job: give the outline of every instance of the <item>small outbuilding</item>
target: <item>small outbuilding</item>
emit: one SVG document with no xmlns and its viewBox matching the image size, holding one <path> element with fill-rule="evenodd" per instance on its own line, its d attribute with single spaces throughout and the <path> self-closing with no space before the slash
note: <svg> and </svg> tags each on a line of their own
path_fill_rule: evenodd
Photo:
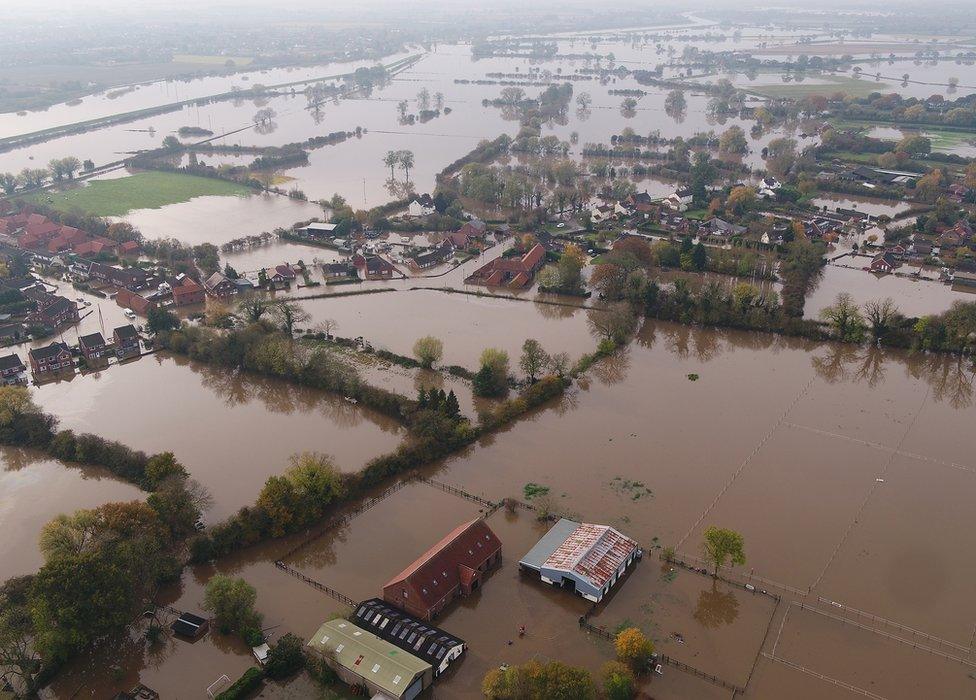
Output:
<svg viewBox="0 0 976 700">
<path fill-rule="evenodd" d="M 191 613 L 185 612 L 176 620 L 172 623 L 171 628 L 174 633 L 179 636 L 194 640 L 198 639 L 204 635 L 209 628 L 209 621 L 206 619 Z"/>
<path fill-rule="evenodd" d="M 546 534 L 519 562 L 520 570 L 535 573 L 545 582 L 557 587 L 566 588 L 591 601 L 599 603 L 634 562 L 642 556 L 642 551 L 636 542 L 610 526 L 575 522 L 564 518 L 558 521 Z"/>
<path fill-rule="evenodd" d="M 344 619 L 336 619 L 324 623 L 312 637 L 307 645 L 310 651 L 321 657 L 337 674 L 342 681 L 352 686 L 366 686 L 370 697 L 387 697 L 396 700 L 412 700 L 431 684 L 433 677 L 433 670 L 430 664 Z"/>
</svg>

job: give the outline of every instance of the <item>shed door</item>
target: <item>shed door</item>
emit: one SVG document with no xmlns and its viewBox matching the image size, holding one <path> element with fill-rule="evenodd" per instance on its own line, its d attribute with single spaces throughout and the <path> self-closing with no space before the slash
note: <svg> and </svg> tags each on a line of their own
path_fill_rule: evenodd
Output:
<svg viewBox="0 0 976 700">
<path fill-rule="evenodd" d="M 402 696 L 403 700 L 413 700 L 413 698 L 417 697 L 423 689 L 423 675 L 417 677 L 411 685 L 407 689 Z"/>
</svg>

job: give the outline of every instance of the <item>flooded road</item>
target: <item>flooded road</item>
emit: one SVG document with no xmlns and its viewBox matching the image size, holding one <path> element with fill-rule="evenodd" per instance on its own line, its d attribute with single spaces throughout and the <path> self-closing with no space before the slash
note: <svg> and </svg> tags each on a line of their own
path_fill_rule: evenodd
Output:
<svg viewBox="0 0 976 700">
<path fill-rule="evenodd" d="M 97 434 L 148 452 L 173 451 L 192 475 L 212 493 L 214 503 L 207 516 L 210 523 L 228 516 L 242 506 L 253 503 L 267 478 L 285 471 L 290 454 L 308 450 L 322 451 L 333 456 L 339 469 L 348 473 L 359 469 L 371 458 L 392 450 L 403 436 L 402 428 L 393 420 L 347 402 L 340 397 L 270 379 L 235 373 L 190 362 L 183 358 L 156 354 L 125 365 L 113 366 L 98 375 L 78 376 L 71 381 L 45 385 L 32 390 L 36 403 L 59 418 L 61 427 Z"/>
</svg>

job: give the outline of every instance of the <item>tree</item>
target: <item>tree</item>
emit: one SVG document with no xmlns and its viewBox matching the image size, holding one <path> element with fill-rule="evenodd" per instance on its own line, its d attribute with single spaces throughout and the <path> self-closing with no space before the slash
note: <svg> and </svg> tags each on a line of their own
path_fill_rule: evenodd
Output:
<svg viewBox="0 0 976 700">
<path fill-rule="evenodd" d="M 234 578 L 217 573 L 206 584 L 203 607 L 214 614 L 215 620 L 221 633 L 226 634 L 236 633 L 244 636 L 255 629 L 260 631 L 261 617 L 254 609 L 257 596 L 256 590 L 242 578 Z"/>
<path fill-rule="evenodd" d="M 848 342 L 861 342 L 865 336 L 866 326 L 863 316 L 849 293 L 839 293 L 833 305 L 825 308 L 820 312 L 821 319 L 827 322 L 832 326 L 837 337 L 841 340 Z"/>
<path fill-rule="evenodd" d="M 64 174 L 70 179 L 73 179 L 76 172 L 82 167 L 82 163 L 77 157 L 70 156 L 62 159 L 62 166 Z"/>
<path fill-rule="evenodd" d="M 636 328 L 637 318 L 629 304 L 625 302 L 617 302 L 604 309 L 594 309 L 589 312 L 587 318 L 590 329 L 593 333 L 617 344 L 624 343 Z"/>
<path fill-rule="evenodd" d="M 394 169 L 400 161 L 399 152 L 391 150 L 386 153 L 384 157 L 384 164 L 391 169 L 391 180 L 395 178 Z"/>
<path fill-rule="evenodd" d="M 523 343 L 522 350 L 522 354 L 520 360 L 520 367 L 523 372 L 531 383 L 535 383 L 538 374 L 546 367 L 550 364 L 550 359 L 540 343 L 534 339 L 528 339 Z"/>
<path fill-rule="evenodd" d="M 166 150 L 176 150 L 182 148 L 182 144 L 177 137 L 172 135 L 169 135 L 163 138 L 162 144 L 162 148 Z"/>
<path fill-rule="evenodd" d="M 9 195 L 14 193 L 18 185 L 18 179 L 16 175 L 7 171 L 6 173 L 0 174 L 0 186 L 4 191 L 4 193 Z"/>
<path fill-rule="evenodd" d="M 249 322 L 254 323 L 258 322 L 264 314 L 268 312 L 271 305 L 265 297 L 255 294 L 247 294 L 242 297 L 237 306 L 237 311 L 243 315 Z"/>
<path fill-rule="evenodd" d="M 443 357 L 443 344 L 441 340 L 433 336 L 425 336 L 418 339 L 413 346 L 413 354 L 421 364 L 425 368 L 429 369 Z"/>
<path fill-rule="evenodd" d="M 742 535 L 734 530 L 710 526 L 705 529 L 703 536 L 702 549 L 706 560 L 714 565 L 714 575 L 717 576 L 718 569 L 724 566 L 728 561 L 733 565 L 745 565 L 746 558 L 744 552 L 744 539 Z"/>
<path fill-rule="evenodd" d="M 864 313 L 873 339 L 877 340 L 884 338 L 893 328 L 900 315 L 893 300 L 889 297 L 882 300 L 873 300 L 866 303 L 864 307 Z"/>
<path fill-rule="evenodd" d="M 707 264 L 707 252 L 703 244 L 699 241 L 694 247 L 691 254 L 692 258 L 692 264 L 695 270 L 699 271 L 704 270 Z"/>
<path fill-rule="evenodd" d="M 733 212 L 737 214 L 741 214 L 751 209 L 757 201 L 756 192 L 754 188 L 747 186 L 737 186 L 731 190 L 726 203 L 727 207 Z"/>
<path fill-rule="evenodd" d="M 608 661 L 602 666 L 600 674 L 602 682 L 603 692 L 606 700 L 631 700 L 636 694 L 636 681 L 633 673 L 627 665 L 618 661 Z"/>
<path fill-rule="evenodd" d="M 289 677 L 305 666 L 304 645 L 302 640 L 294 634 L 288 633 L 281 637 L 275 645 L 271 647 L 266 660 L 264 670 L 268 677 L 277 680 Z"/>
<path fill-rule="evenodd" d="M 473 380 L 473 388 L 476 395 L 486 397 L 495 397 L 504 394 L 508 387 L 509 357 L 505 351 L 494 348 L 486 348 L 480 358 L 480 367 Z"/>
<path fill-rule="evenodd" d="M 634 627 L 629 627 L 619 632 L 615 639 L 615 649 L 617 660 L 626 665 L 635 672 L 642 672 L 647 669 L 654 651 L 654 645 L 640 630 Z"/>
<path fill-rule="evenodd" d="M 295 325 L 299 323 L 305 323 L 311 319 L 311 315 L 297 302 L 285 300 L 281 300 L 273 304 L 271 308 L 271 312 L 274 317 L 279 323 L 282 329 L 289 337 L 293 335 L 294 331 Z"/>
<path fill-rule="evenodd" d="M 419 111 L 427 111 L 430 107 L 430 100 L 431 98 L 429 89 L 425 87 L 417 94 L 417 103 Z"/>
<path fill-rule="evenodd" d="M 33 643 L 33 626 L 28 606 L 28 602 L 31 586 L 31 577 L 23 576 L 8 579 L 0 587 L 0 669 L 5 669 L 0 675 L 0 683 L 16 679 L 15 685 L 22 687 L 25 696 L 31 696 L 36 689 L 36 679 L 42 668 L 41 658 Z"/>
<path fill-rule="evenodd" d="M 515 665 L 500 669 L 493 669 L 486 674 L 482 682 L 482 693 L 491 700 L 534 700 L 544 698 L 548 700 L 594 700 L 597 691 L 591 675 L 587 670 L 569 666 L 557 661 L 551 661 L 544 664 L 533 660 L 521 665 Z"/>
<path fill-rule="evenodd" d="M 693 163 L 691 169 L 691 190 L 696 201 L 700 203 L 704 203 L 707 195 L 707 188 L 715 178 L 717 174 L 717 170 L 707 152 L 701 151 L 695 154 Z"/>
<path fill-rule="evenodd" d="M 176 315 L 162 307 L 154 307 L 148 311 L 147 318 L 147 327 L 150 332 L 156 334 L 167 331 L 177 329 L 180 325 L 180 320 Z"/>
<path fill-rule="evenodd" d="M 742 154 L 748 152 L 748 144 L 743 129 L 738 126 L 731 126 L 721 134 L 719 141 L 719 151 L 724 154 Z"/>
<path fill-rule="evenodd" d="M 409 171 L 414 165 L 414 153 L 409 150 L 402 150 L 398 152 L 399 154 L 399 162 L 402 169 L 404 170 L 405 174 L 404 178 L 405 182 L 409 182 Z"/>
</svg>

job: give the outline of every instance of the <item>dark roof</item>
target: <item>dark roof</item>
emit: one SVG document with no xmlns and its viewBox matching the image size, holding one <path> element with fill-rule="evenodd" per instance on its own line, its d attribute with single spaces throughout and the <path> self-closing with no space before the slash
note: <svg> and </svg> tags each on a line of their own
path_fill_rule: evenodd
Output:
<svg viewBox="0 0 976 700">
<path fill-rule="evenodd" d="M 174 633 L 184 636 L 194 638 L 204 633 L 208 624 L 207 620 L 191 613 L 185 612 L 170 626 Z"/>
<path fill-rule="evenodd" d="M 55 357 L 62 352 L 70 353 L 70 351 L 66 344 L 59 342 L 54 342 L 44 347 L 31 349 L 28 353 L 38 361 L 49 359 Z"/>
<path fill-rule="evenodd" d="M 79 337 L 79 345 L 90 347 L 100 345 L 105 346 L 105 340 L 100 332 L 96 332 Z"/>
<path fill-rule="evenodd" d="M 354 624 L 409 653 L 429 663 L 435 668 L 442 662 L 445 655 L 452 648 L 465 645 L 462 640 L 441 629 L 416 618 L 378 598 L 374 598 L 360 603 L 351 618 Z"/>
<path fill-rule="evenodd" d="M 25 366 L 16 353 L 12 353 L 5 356 L 0 356 L 0 371 L 18 368 L 24 368 Z"/>
<path fill-rule="evenodd" d="M 132 324 L 127 324 L 114 329 L 113 335 L 121 339 L 138 339 L 138 334 L 135 328 Z"/>
</svg>

